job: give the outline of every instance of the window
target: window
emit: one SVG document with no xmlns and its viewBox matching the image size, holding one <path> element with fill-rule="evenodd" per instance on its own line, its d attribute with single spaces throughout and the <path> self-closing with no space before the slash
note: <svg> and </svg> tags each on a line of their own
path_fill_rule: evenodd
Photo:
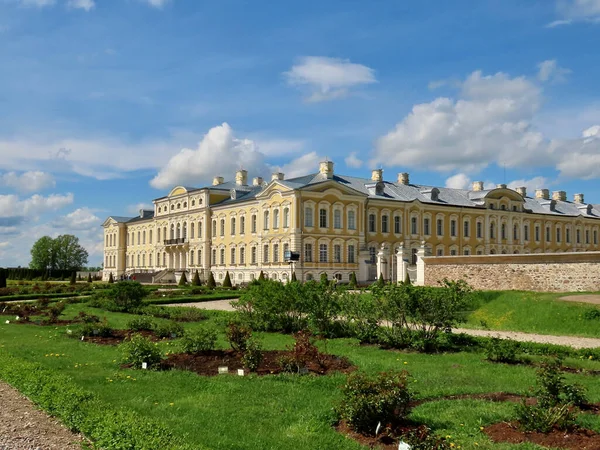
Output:
<svg viewBox="0 0 600 450">
<path fill-rule="evenodd" d="M 334 228 L 336 229 L 340 229 L 342 228 L 341 221 L 341 212 L 339 209 L 335 209 L 337 210 L 334 210 Z"/>
<path fill-rule="evenodd" d="M 217 224 L 216 220 L 213 220 L 212 223 L 212 237 L 216 237 L 216 232 Z"/>
<path fill-rule="evenodd" d="M 187 223 L 186 221 L 183 225 L 183 233 L 182 237 L 185 239 L 187 236 Z"/>
<path fill-rule="evenodd" d="M 231 234 L 232 236 L 236 234 L 236 220 L 235 218 L 231 218 L 230 222 Z"/>
<path fill-rule="evenodd" d="M 230 253 L 230 263 L 231 265 L 235 265 L 236 261 L 236 250 L 235 248 L 231 248 Z"/>
<path fill-rule="evenodd" d="M 279 244 L 274 244 L 273 247 L 273 261 L 274 263 L 278 263 L 279 261 Z"/>
<path fill-rule="evenodd" d="M 450 236 L 452 237 L 456 237 L 457 235 L 456 224 L 456 220 L 452 219 L 450 222 Z"/>
<path fill-rule="evenodd" d="M 327 244 L 320 244 L 319 247 L 319 262 L 324 263 L 326 263 L 328 260 L 328 248 Z"/>
<path fill-rule="evenodd" d="M 376 219 L 375 214 L 369 214 L 369 220 L 368 222 L 369 232 L 374 233 L 376 232 Z"/>
<path fill-rule="evenodd" d="M 243 217 L 240 217 L 240 233 L 242 236 L 245 232 L 245 216 L 241 216 Z"/>
<path fill-rule="evenodd" d="M 180 209 L 181 207 L 181 203 L 178 203 L 177 205 L 177 209 Z"/>
<path fill-rule="evenodd" d="M 287 243 L 286 242 L 283 246 L 283 252 L 285 258 L 285 254 L 289 251 L 289 244 Z"/>
<path fill-rule="evenodd" d="M 269 226 L 269 211 L 264 211 L 263 220 L 264 224 L 263 228 L 264 230 L 268 230 Z"/>
<path fill-rule="evenodd" d="M 443 234 L 443 220 L 441 219 L 437 219 L 436 224 L 436 232 L 437 236 L 442 236 Z"/>
<path fill-rule="evenodd" d="M 257 264 L 257 249 L 256 247 L 252 247 L 251 250 L 251 264 Z"/>
<path fill-rule="evenodd" d="M 424 218 L 424 234 L 426 235 L 430 235 L 430 219 L 428 218 Z"/>
<path fill-rule="evenodd" d="M 355 262 L 355 246 L 353 245 L 348 245 L 348 263 L 350 263 L 354 264 Z"/>
<path fill-rule="evenodd" d="M 223 247 L 220 251 L 220 264 L 223 265 L 225 264 L 225 250 Z"/>
<path fill-rule="evenodd" d="M 266 243 L 263 247 L 263 262 L 266 263 L 269 261 L 269 245 L 267 244 Z"/>
<path fill-rule="evenodd" d="M 223 237 L 224 237 L 225 233 L 225 219 L 221 219 L 220 224 L 220 236 Z"/>
<path fill-rule="evenodd" d="M 165 268 L 167 264 L 166 263 L 166 252 L 163 252 L 163 264 L 162 264 Z"/>
<path fill-rule="evenodd" d="M 348 229 L 351 230 L 355 230 L 356 228 L 356 222 L 355 211 L 351 210 L 352 211 L 348 211 Z"/>
<path fill-rule="evenodd" d="M 483 238 L 482 237 L 482 222 L 478 222 L 480 221 L 476 222 L 476 237 L 479 239 Z"/>
<path fill-rule="evenodd" d="M 312 254 L 312 244 L 308 243 L 306 245 L 305 243 L 304 254 L 304 258 L 305 262 L 311 262 L 313 261 Z"/>
<path fill-rule="evenodd" d="M 194 266 L 194 250 L 191 250 L 190 253 L 190 265 Z"/>
<path fill-rule="evenodd" d="M 337 263 L 341 263 L 341 245 L 336 245 L 338 244 L 334 245 L 334 262 Z"/>
<path fill-rule="evenodd" d="M 369 259 L 371 264 L 376 263 L 377 255 L 377 249 L 374 247 L 369 247 Z"/>
<path fill-rule="evenodd" d="M 320 209 L 319 210 L 319 227 L 322 228 L 327 228 L 327 210 L 323 208 L 322 208 Z"/>
<path fill-rule="evenodd" d="M 171 210 L 174 210 L 175 205 L 173 203 L 171 206 Z"/>
<path fill-rule="evenodd" d="M 399 216 L 395 216 L 394 219 L 394 233 L 396 234 L 400 234 L 401 232 L 401 217 Z"/>
<path fill-rule="evenodd" d="M 436 251 L 436 256 L 443 256 L 444 251 L 443 248 L 438 248 Z"/>
<path fill-rule="evenodd" d="M 580 229 L 577 229 L 576 232 L 576 243 L 579 244 L 581 243 L 581 233 Z"/>
<path fill-rule="evenodd" d="M 161 237 L 161 230 L 159 227 L 157 230 L 157 243 L 160 243 Z"/>
<path fill-rule="evenodd" d="M 538 242 L 540 241 L 540 227 L 536 225 L 534 229 L 535 237 L 535 241 Z"/>
<path fill-rule="evenodd" d="M 556 239 L 557 243 L 560 243 L 561 241 L 561 232 L 560 228 L 557 228 L 556 231 Z"/>
<path fill-rule="evenodd" d="M 490 225 L 490 239 L 494 239 L 495 237 L 495 225 L 496 224 L 492 223 Z"/>
<path fill-rule="evenodd" d="M 273 227 L 274 229 L 278 229 L 279 227 L 279 211 L 277 208 L 275 211 L 274 209 L 273 220 Z"/>
<path fill-rule="evenodd" d="M 524 234 L 524 239 L 525 241 L 529 241 L 529 227 L 528 225 L 524 225 L 524 230 L 523 228 Z"/>
<path fill-rule="evenodd" d="M 513 239 L 514 241 L 518 241 L 518 226 L 516 225 L 514 225 L 513 230 Z"/>
<path fill-rule="evenodd" d="M 464 237 L 468 238 L 470 235 L 470 225 L 469 221 L 464 221 L 463 226 L 463 233 Z"/>
<path fill-rule="evenodd" d="M 137 258 L 137 267 L 140 267 L 140 256 L 138 253 Z"/>
<path fill-rule="evenodd" d="M 313 210 L 311 207 L 307 206 L 306 208 L 305 206 L 305 227 L 313 227 Z"/>
<path fill-rule="evenodd" d="M 195 206 L 195 201 L 196 200 L 192 199 L 191 204 L 191 206 Z"/>
<path fill-rule="evenodd" d="M 192 222 L 190 226 L 190 238 L 193 239 L 195 238 L 195 224 Z"/>
<path fill-rule="evenodd" d="M 289 208 L 285 208 L 283 212 L 283 227 L 285 228 L 289 228 L 289 224 L 290 214 Z"/>
<path fill-rule="evenodd" d="M 417 219 L 416 217 L 412 217 L 411 220 L 411 233 L 412 235 L 416 235 L 418 232 Z"/>
<path fill-rule="evenodd" d="M 463 254 L 466 255 L 470 255 L 470 250 L 465 248 L 463 251 Z"/>
<path fill-rule="evenodd" d="M 253 214 L 251 218 L 251 233 L 255 234 L 257 229 L 257 218 L 256 214 Z"/>
<path fill-rule="evenodd" d="M 506 225 L 507 224 L 503 223 L 501 225 L 501 238 L 502 240 L 506 240 L 507 238 Z"/>
<path fill-rule="evenodd" d="M 545 229 L 545 238 L 546 242 L 550 242 L 551 241 L 551 237 L 550 228 L 548 225 Z"/>
<path fill-rule="evenodd" d="M 598 234 L 597 230 L 594 230 L 593 233 L 593 241 L 594 245 L 597 245 L 598 243 Z"/>
<path fill-rule="evenodd" d="M 217 261 L 216 260 L 216 249 L 214 249 L 212 250 L 211 261 L 211 265 L 216 265 Z"/>
<path fill-rule="evenodd" d="M 566 233 L 566 242 L 568 245 L 571 241 L 570 228 L 566 228 L 565 235 Z"/>
<path fill-rule="evenodd" d="M 202 222 L 200 222 L 202 221 L 198 222 L 198 238 L 201 239 L 202 239 L 203 234 L 202 231 Z"/>
<path fill-rule="evenodd" d="M 590 237 L 589 230 L 585 230 L 585 242 L 586 244 L 590 244 Z"/>
<path fill-rule="evenodd" d="M 200 248 L 197 252 L 197 257 L 198 261 L 197 264 L 201 266 L 202 266 L 202 251 Z"/>
<path fill-rule="evenodd" d="M 245 263 L 245 248 L 243 247 L 240 248 L 239 261 L 240 265 L 244 265 Z"/>
<path fill-rule="evenodd" d="M 454 248 L 450 250 L 450 255 L 452 256 L 456 256 L 457 253 L 456 248 L 455 250 Z"/>
<path fill-rule="evenodd" d="M 383 214 L 381 218 L 381 229 L 382 233 L 388 233 L 389 231 L 389 217 L 387 214 Z"/>
<path fill-rule="evenodd" d="M 137 242 L 139 246 L 141 243 L 141 242 L 140 238 L 141 234 L 139 230 L 137 233 Z"/>
</svg>

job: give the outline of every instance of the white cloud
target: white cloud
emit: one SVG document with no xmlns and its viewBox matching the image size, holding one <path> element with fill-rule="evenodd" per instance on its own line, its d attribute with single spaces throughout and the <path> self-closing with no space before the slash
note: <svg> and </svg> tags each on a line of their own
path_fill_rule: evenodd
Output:
<svg viewBox="0 0 600 450">
<path fill-rule="evenodd" d="M 280 171 L 284 173 L 286 179 L 302 176 L 306 175 L 310 173 L 315 173 L 318 169 L 320 160 L 321 161 L 325 159 L 314 152 L 309 153 L 301 156 L 280 167 Z"/>
<path fill-rule="evenodd" d="M 34 195 L 29 198 L 22 200 L 17 195 L 0 195 L 0 218 L 4 219 L 4 225 L 0 224 L 0 226 L 7 226 L 16 225 L 26 218 L 35 218 L 44 213 L 51 211 L 56 211 L 68 205 L 73 203 L 74 197 L 72 192 L 64 195 L 58 194 L 52 194 L 48 196 Z"/>
<path fill-rule="evenodd" d="M 509 167 L 554 167 L 567 177 L 593 178 L 600 176 L 600 139 L 594 137 L 559 141 L 550 139 L 532 125 L 543 98 L 542 88 L 534 80 L 523 77 L 512 77 L 503 73 L 487 76 L 476 70 L 463 82 L 457 99 L 440 97 L 428 103 L 419 104 L 387 134 L 376 141 L 371 167 L 382 163 L 389 166 L 428 167 L 438 171 L 449 171 L 476 172 L 492 164 Z"/>
<path fill-rule="evenodd" d="M 549 81 L 554 82 L 563 82 L 566 80 L 566 76 L 572 72 L 570 69 L 563 68 L 558 65 L 556 60 L 547 60 L 538 64 L 538 79 L 543 82 Z"/>
<path fill-rule="evenodd" d="M 138 203 L 133 205 L 129 205 L 127 209 L 128 213 L 129 213 L 136 216 L 140 214 L 140 210 L 154 210 L 154 208 L 153 204 L 147 203 Z"/>
<path fill-rule="evenodd" d="M 39 171 L 28 171 L 19 175 L 15 172 L 10 172 L 0 175 L 0 185 L 10 187 L 21 192 L 35 192 L 43 190 L 47 188 L 55 187 L 56 184 L 54 178 L 51 174 Z"/>
<path fill-rule="evenodd" d="M 86 207 L 82 208 L 79 208 L 72 212 L 53 221 L 51 226 L 58 228 L 64 228 L 72 230 L 83 230 L 98 229 L 103 221 L 98 217 L 97 217 L 91 209 Z"/>
<path fill-rule="evenodd" d="M 16 0 L 22 5 L 28 7 L 42 7 L 51 6 L 55 4 L 57 2 L 54 0 Z"/>
<path fill-rule="evenodd" d="M 344 159 L 346 166 L 353 168 L 359 168 L 363 166 L 364 162 L 364 161 L 357 157 L 357 152 L 352 152 Z"/>
<path fill-rule="evenodd" d="M 153 7 L 157 8 L 161 8 L 165 6 L 166 4 L 170 2 L 170 0 L 140 0 L 147 4 Z"/>
<path fill-rule="evenodd" d="M 309 102 L 317 102 L 345 97 L 350 94 L 350 89 L 358 86 L 377 82 L 374 70 L 361 64 L 352 63 L 348 60 L 336 58 L 310 56 L 301 58 L 289 71 L 284 73 L 290 85 L 307 88 L 309 96 L 305 99 Z"/>
<path fill-rule="evenodd" d="M 470 189 L 471 185 L 471 180 L 466 174 L 462 173 L 458 173 L 450 177 L 446 180 L 445 185 L 447 188 L 458 189 Z"/>
<path fill-rule="evenodd" d="M 86 11 L 90 11 L 92 9 L 96 6 L 94 0 L 70 0 L 66 3 L 69 8 L 78 9 L 82 9 Z"/>
<path fill-rule="evenodd" d="M 254 140 L 257 144 L 260 150 L 260 152 L 267 156 L 280 156 L 286 154 L 298 153 L 304 149 L 305 142 L 301 140 L 271 138 L 264 138 L 257 136 Z"/>
<path fill-rule="evenodd" d="M 576 21 L 581 21 L 600 22 L 600 0 L 557 0 L 556 4 L 557 12 L 562 19 L 553 22 L 554 26 L 572 23 Z"/>
<path fill-rule="evenodd" d="M 515 189 L 519 187 L 526 187 L 529 196 L 532 196 L 536 189 L 548 188 L 552 184 L 546 177 L 539 176 L 529 179 L 522 179 L 514 180 L 507 184 L 510 189 Z"/>
</svg>

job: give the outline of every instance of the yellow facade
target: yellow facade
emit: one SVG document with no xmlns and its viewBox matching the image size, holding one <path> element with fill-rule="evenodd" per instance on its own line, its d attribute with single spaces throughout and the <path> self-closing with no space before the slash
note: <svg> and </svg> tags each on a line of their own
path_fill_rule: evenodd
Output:
<svg viewBox="0 0 600 450">
<path fill-rule="evenodd" d="M 408 174 L 399 174 L 396 182 L 383 181 L 382 170 L 374 170 L 370 179 L 334 175 L 332 161 L 321 162 L 318 173 L 288 180 L 280 173 L 274 174 L 270 183 L 256 177 L 249 186 L 246 171 L 238 171 L 235 181 L 225 183 L 221 177 L 215 177 L 213 185 L 202 188 L 175 187 L 167 196 L 154 200 L 154 211 L 141 211 L 138 218 L 109 217 L 104 223 L 105 245 L 105 278 L 133 275 L 149 277 L 157 282 L 175 281 L 183 271 L 189 279 L 197 270 L 204 280 L 211 271 L 219 283 L 228 271 L 234 284 L 246 283 L 257 277 L 262 270 L 267 277 L 286 280 L 294 270 L 299 280 L 318 278 L 322 273 L 346 282 L 353 271 L 362 282 L 375 279 L 383 266 L 376 266 L 378 255 L 393 263 L 385 266 L 384 278 L 395 279 L 394 256 L 400 244 L 407 250 L 413 264 L 415 251 L 424 244 L 434 256 L 459 255 L 600 251 L 600 207 L 583 203 L 583 196 L 577 193 L 574 202 L 567 202 L 563 191 L 555 192 L 552 199 L 546 190 L 537 191 L 535 197 L 527 197 L 523 187 L 515 191 L 500 184 L 496 189 L 484 190 L 480 182 L 469 191 L 409 184 Z M 300 260 L 292 266 L 283 259 L 286 250 L 300 253 Z"/>
</svg>

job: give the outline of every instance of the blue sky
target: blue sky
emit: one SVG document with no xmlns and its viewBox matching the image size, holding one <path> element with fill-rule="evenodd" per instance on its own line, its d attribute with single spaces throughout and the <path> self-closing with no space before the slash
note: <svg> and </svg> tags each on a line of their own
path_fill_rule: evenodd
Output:
<svg viewBox="0 0 600 450">
<path fill-rule="evenodd" d="M 252 178 L 280 168 L 288 177 L 317 171 L 319 160 L 331 158 L 338 173 L 368 177 L 372 168 L 382 166 L 386 180 L 395 181 L 397 172 L 410 171 L 412 183 L 464 188 L 475 180 L 536 188 L 584 193 L 587 202 L 600 203 L 600 98 L 597 87 L 600 71 L 597 43 L 600 39 L 600 0 L 377 1 L 275 2 L 164 0 L 0 0 L 0 265 L 28 265 L 30 245 L 40 236 L 76 233 L 90 253 L 90 264 L 101 264 L 101 222 L 109 215 L 129 215 L 178 184 L 202 186 L 218 174 L 230 180 L 237 168 L 244 167 Z"/>
</svg>

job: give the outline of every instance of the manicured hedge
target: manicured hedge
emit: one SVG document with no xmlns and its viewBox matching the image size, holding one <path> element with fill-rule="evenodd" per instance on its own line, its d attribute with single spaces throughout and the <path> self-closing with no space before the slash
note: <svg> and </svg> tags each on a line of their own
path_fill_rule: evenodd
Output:
<svg viewBox="0 0 600 450">
<path fill-rule="evenodd" d="M 83 292 L 59 293 L 49 293 L 21 294 L 6 296 L 0 296 L 0 301 L 3 302 L 21 300 L 36 300 L 40 298 L 47 298 L 51 299 L 60 298 L 64 298 L 77 297 L 83 295 L 91 295 L 94 291 L 85 291 Z"/>
<path fill-rule="evenodd" d="M 151 450 L 162 448 L 175 449 L 192 449 L 187 445 L 182 443 L 181 439 L 159 422 L 139 415 L 131 411 L 113 406 L 98 399 L 95 394 L 87 392 L 78 386 L 69 378 L 45 368 L 39 364 L 28 362 L 0 352 L 0 377 L 17 389 L 49 414 L 58 418 L 72 430 L 81 432 L 95 443 L 96 447 L 120 450 L 128 450 L 132 449 Z"/>
<path fill-rule="evenodd" d="M 162 304 L 185 303 L 195 303 L 208 301 L 233 299 L 238 299 L 241 294 L 235 292 L 228 292 L 208 294 L 207 295 L 178 297 L 152 298 L 153 299 L 147 298 L 145 300 L 146 303 L 158 305 Z"/>
</svg>

